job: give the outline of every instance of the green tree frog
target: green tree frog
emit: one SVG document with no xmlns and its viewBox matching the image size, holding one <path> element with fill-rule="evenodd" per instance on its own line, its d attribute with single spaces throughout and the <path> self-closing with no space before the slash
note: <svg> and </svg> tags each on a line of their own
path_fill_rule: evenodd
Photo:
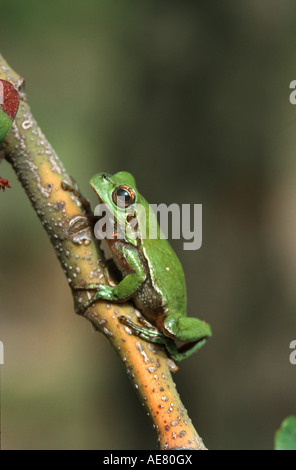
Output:
<svg viewBox="0 0 296 470">
<path fill-rule="evenodd" d="M 114 175 L 100 173 L 93 176 L 90 181 L 91 186 L 106 210 L 105 217 L 112 227 L 112 237 L 106 236 L 106 241 L 111 251 L 113 259 L 122 276 L 122 280 L 116 286 L 96 284 L 88 284 L 84 288 L 97 290 L 93 297 L 84 305 L 89 306 L 98 299 L 104 299 L 114 302 L 123 302 L 131 298 L 144 317 L 141 321 L 142 325 L 137 325 L 125 317 L 120 317 L 120 321 L 129 327 L 134 334 L 148 341 L 164 344 L 172 359 L 179 361 L 189 356 L 201 347 L 211 335 L 211 327 L 206 323 L 198 319 L 186 316 L 186 290 L 184 274 L 180 262 L 167 239 L 163 237 L 155 215 L 148 203 L 139 192 L 136 187 L 135 179 L 129 172 L 119 172 Z M 151 227 L 155 237 L 149 237 Z M 183 343 L 178 349 L 176 341 Z"/>
</svg>

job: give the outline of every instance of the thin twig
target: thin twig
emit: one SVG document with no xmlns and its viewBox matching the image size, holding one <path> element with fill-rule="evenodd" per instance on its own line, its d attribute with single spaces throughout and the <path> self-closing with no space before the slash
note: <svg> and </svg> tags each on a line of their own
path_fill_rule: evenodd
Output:
<svg viewBox="0 0 296 470">
<path fill-rule="evenodd" d="M 64 190 L 63 181 L 72 186 L 72 181 L 55 152 L 41 131 L 30 111 L 23 88 L 23 79 L 11 69 L 0 55 L 0 78 L 10 80 L 19 91 L 21 97 L 19 110 L 14 123 L 1 148 L 5 157 L 13 167 L 52 243 L 66 275 L 69 283 L 107 283 L 104 259 L 102 253 L 94 236 L 91 223 L 81 197 L 72 192 Z M 137 314 L 132 304 L 128 303 L 119 305 L 99 300 L 82 315 L 91 322 L 97 330 L 103 333 L 115 349 L 124 365 L 141 400 L 151 418 L 158 437 L 159 449 L 205 449 L 204 444 L 194 428 L 176 390 L 170 371 L 174 366 L 162 348 L 154 346 L 132 335 L 130 330 L 119 322 L 118 317 L 122 315 L 129 317 L 133 322 L 137 322 Z M 81 305 L 90 297 L 89 291 L 72 291 L 76 313 L 81 313 Z"/>
</svg>

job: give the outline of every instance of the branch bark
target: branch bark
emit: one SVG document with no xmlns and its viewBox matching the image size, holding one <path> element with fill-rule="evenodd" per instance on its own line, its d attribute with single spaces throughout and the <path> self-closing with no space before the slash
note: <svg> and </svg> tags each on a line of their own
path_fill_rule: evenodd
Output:
<svg viewBox="0 0 296 470">
<path fill-rule="evenodd" d="M 0 78 L 11 81 L 20 93 L 20 106 L 14 123 L 2 145 L 0 150 L 13 167 L 53 245 L 69 283 L 107 283 L 105 261 L 97 241 L 94 236 L 87 209 L 82 203 L 82 197 L 63 189 L 63 182 L 73 186 L 72 179 L 66 171 L 54 150 L 46 139 L 32 115 L 25 95 L 23 78 L 14 72 L 0 54 Z M 93 324 L 95 328 L 105 336 L 117 352 L 142 402 L 151 418 L 157 434 L 159 448 L 164 450 L 177 449 L 206 449 L 195 429 L 180 399 L 171 375 L 171 370 L 177 369 L 164 350 L 142 340 L 131 334 L 130 330 L 118 321 L 120 314 L 129 317 L 133 322 L 137 322 L 137 313 L 131 303 L 121 304 L 113 304 L 100 300 L 84 312 L 83 316 Z M 72 291 L 76 313 L 81 313 L 81 305 L 90 297 L 89 291 Z"/>
</svg>

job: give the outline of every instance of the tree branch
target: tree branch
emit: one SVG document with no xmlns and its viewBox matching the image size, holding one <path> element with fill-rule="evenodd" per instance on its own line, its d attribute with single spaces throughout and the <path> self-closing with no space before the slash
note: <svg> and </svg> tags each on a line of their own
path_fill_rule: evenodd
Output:
<svg viewBox="0 0 296 470">
<path fill-rule="evenodd" d="M 22 78 L 11 69 L 0 55 L 0 78 L 11 81 L 20 92 L 20 106 L 14 123 L 1 147 L 1 151 L 13 167 L 52 243 L 69 283 L 107 283 L 105 263 L 102 253 L 94 236 L 87 208 L 82 203 L 82 196 L 64 189 L 63 181 L 72 186 L 73 182 L 53 149 L 41 131 L 31 113 L 24 90 Z M 175 366 L 162 348 L 143 341 L 131 334 L 130 330 L 119 322 L 118 317 L 122 315 L 129 317 L 133 322 L 137 322 L 137 313 L 132 304 L 112 304 L 101 300 L 83 312 L 83 316 L 93 324 L 96 329 L 102 332 L 117 352 L 141 400 L 151 418 L 158 437 L 159 449 L 206 449 L 190 420 L 178 394 L 170 372 Z M 90 293 L 82 290 L 73 292 L 74 306 L 76 312 L 81 314 L 81 305 L 90 298 Z"/>
</svg>

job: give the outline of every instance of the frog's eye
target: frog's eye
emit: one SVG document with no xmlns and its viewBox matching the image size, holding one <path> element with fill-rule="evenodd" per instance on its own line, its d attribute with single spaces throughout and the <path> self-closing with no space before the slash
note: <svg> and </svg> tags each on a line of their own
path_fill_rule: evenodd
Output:
<svg viewBox="0 0 296 470">
<path fill-rule="evenodd" d="M 126 208 L 135 202 L 135 194 L 134 190 L 130 187 L 126 185 L 122 185 L 117 187 L 114 191 L 112 195 L 113 201 L 118 207 L 122 208 Z"/>
</svg>

